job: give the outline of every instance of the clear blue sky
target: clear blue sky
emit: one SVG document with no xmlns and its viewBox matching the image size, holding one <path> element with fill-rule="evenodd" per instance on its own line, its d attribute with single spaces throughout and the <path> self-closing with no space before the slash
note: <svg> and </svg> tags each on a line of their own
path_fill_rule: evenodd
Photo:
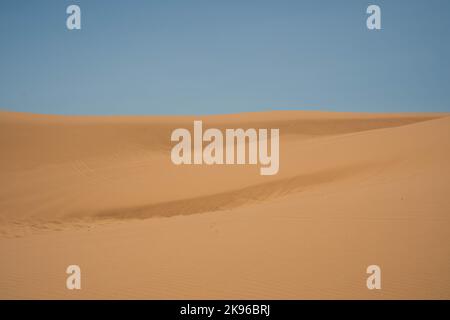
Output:
<svg viewBox="0 0 450 320">
<path fill-rule="evenodd" d="M 295 1 L 275 0 L 179 0 L 118 0 L 50 1 L 0 0 L 0 109 L 61 114 L 206 114 L 283 109 L 313 109 L 343 111 L 395 112 L 412 111 L 450 111 L 450 0 L 413 0 L 407 1 L 321 0 Z M 77 3 L 82 9 L 82 30 L 69 32 L 66 27 L 66 6 Z M 366 27 L 366 9 L 369 4 L 378 4 L 382 11 L 382 31 L 369 31 Z"/>
</svg>

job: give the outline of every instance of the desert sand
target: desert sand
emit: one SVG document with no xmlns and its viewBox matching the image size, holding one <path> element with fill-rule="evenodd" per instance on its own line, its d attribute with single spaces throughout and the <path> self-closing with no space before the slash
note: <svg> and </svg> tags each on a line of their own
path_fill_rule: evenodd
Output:
<svg viewBox="0 0 450 320">
<path fill-rule="evenodd" d="M 208 116 L 54 116 L 0 111 L 0 299 L 52 299 L 242 299 L 450 299 L 450 114 L 384 114 L 280 111 Z M 249 165 L 195 166 L 175 166 L 170 159 L 170 133 L 177 127 L 191 128 L 193 120 L 202 120 L 205 127 L 228 128 L 280 128 L 280 170 L 276 176 L 260 176 L 258 167 Z M 82 290 L 66 290 L 66 267 L 72 264 L 80 265 L 82 274 Z M 382 272 L 382 290 L 368 290 L 366 268 L 373 264 L 380 265 Z"/>
</svg>

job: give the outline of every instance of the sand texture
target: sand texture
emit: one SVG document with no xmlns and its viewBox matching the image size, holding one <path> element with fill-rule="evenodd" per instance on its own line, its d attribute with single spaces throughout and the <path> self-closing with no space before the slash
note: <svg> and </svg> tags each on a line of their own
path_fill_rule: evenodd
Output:
<svg viewBox="0 0 450 320">
<path fill-rule="evenodd" d="M 450 118 L 448 114 L 383 114 L 282 111 L 209 116 L 53 116 L 0 111 L 0 298 L 124 299 L 337 299 L 450 298 Z M 193 120 L 203 120 L 204 128 L 280 128 L 280 169 L 277 175 L 261 176 L 257 165 L 174 165 L 170 158 L 170 133 L 177 128 L 192 128 Z M 72 264 L 80 265 L 82 272 L 82 290 L 66 290 L 66 267 Z M 373 264 L 380 265 L 382 272 L 382 290 L 368 290 L 366 268 Z"/>
</svg>

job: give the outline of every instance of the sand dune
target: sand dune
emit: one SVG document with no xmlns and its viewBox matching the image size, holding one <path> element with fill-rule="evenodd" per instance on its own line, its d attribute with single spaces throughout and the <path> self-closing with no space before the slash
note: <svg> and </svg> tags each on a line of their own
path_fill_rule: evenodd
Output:
<svg viewBox="0 0 450 320">
<path fill-rule="evenodd" d="M 52 116 L 5 112 L 0 112 L 0 255 L 0 298 L 290 298 L 450 298 L 450 199 L 450 117 L 446 114 L 371 114 L 286 111 L 198 117 L 117 116 L 113 117 Z M 260 176 L 256 166 L 175 166 L 170 159 L 170 132 L 179 127 L 192 128 L 192 120 L 203 120 L 205 127 L 228 128 L 280 128 L 280 172 L 273 176 Z M 70 264 L 78 264 L 82 268 L 83 288 L 79 292 L 65 289 L 65 268 Z M 366 266 L 377 263 L 383 270 L 382 290 L 369 291 L 366 287 Z"/>
</svg>

